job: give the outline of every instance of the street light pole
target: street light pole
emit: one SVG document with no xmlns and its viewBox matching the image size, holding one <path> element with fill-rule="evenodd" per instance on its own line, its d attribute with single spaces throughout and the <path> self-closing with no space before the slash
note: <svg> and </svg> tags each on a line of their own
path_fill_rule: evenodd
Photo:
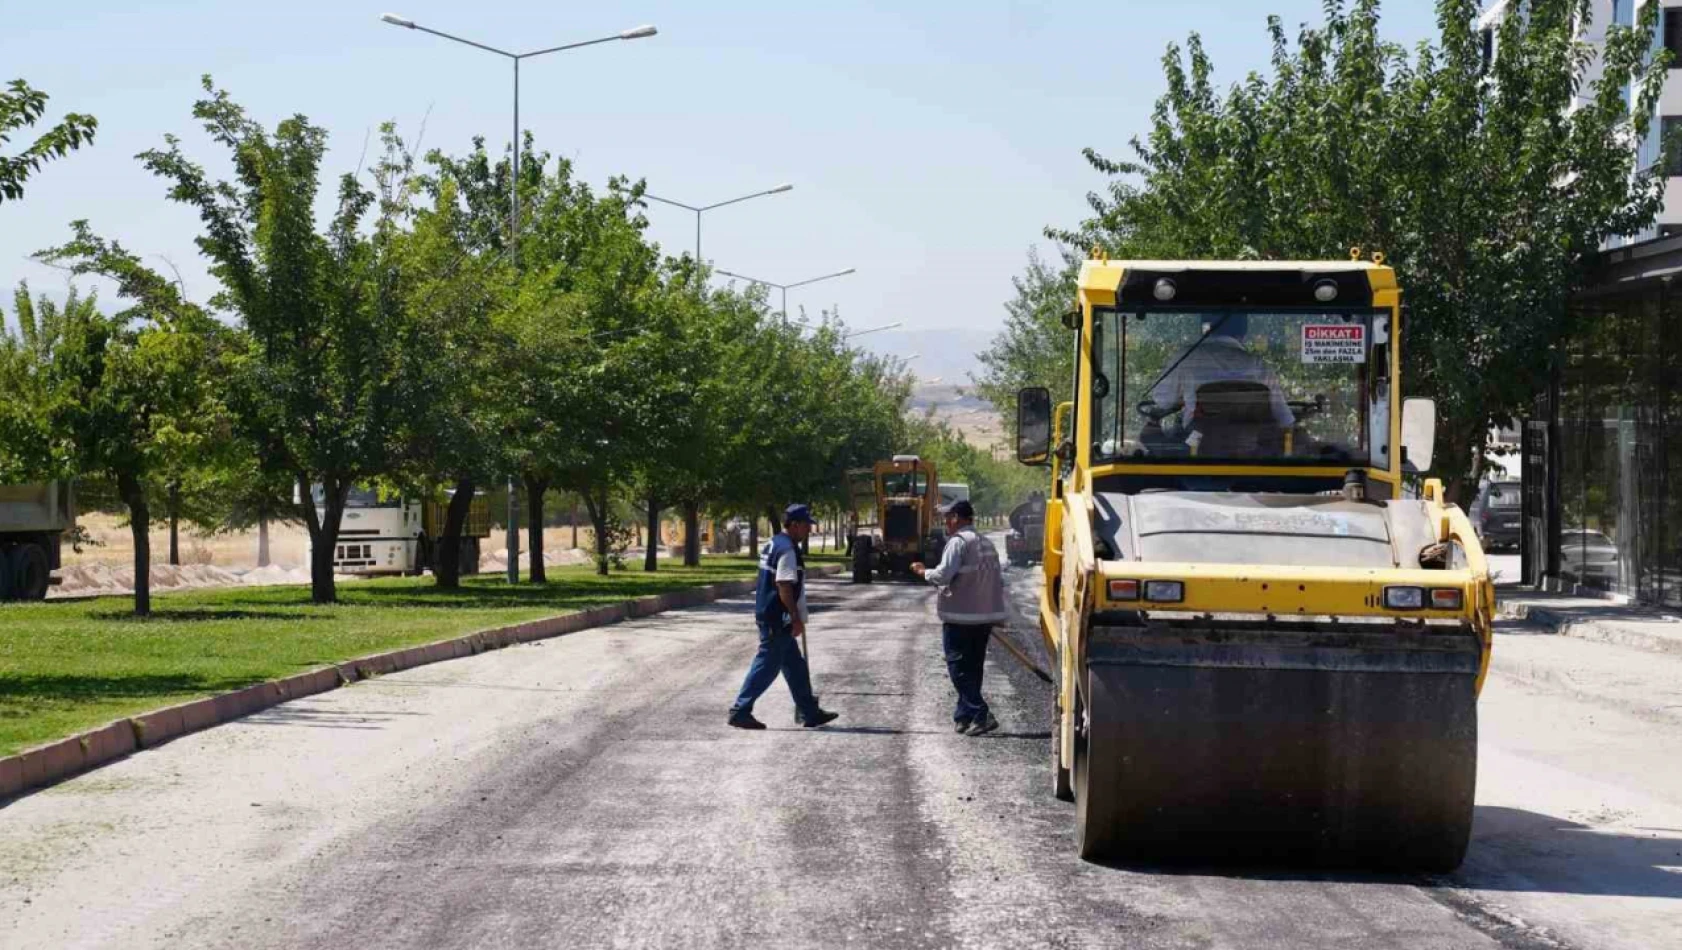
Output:
<svg viewBox="0 0 1682 950">
<path fill-rule="evenodd" d="M 520 154 L 519 85 L 521 60 L 614 41 L 627 41 L 656 35 L 658 31 L 653 25 L 643 25 L 609 36 L 520 53 L 511 52 L 420 25 L 396 14 L 386 13 L 379 18 L 387 24 L 427 33 L 502 56 L 511 60 L 513 68 L 513 128 L 510 188 L 510 208 L 509 255 L 517 273 L 519 262 L 520 205 L 519 195 Z M 515 477 L 511 472 L 507 481 L 507 532 L 506 537 L 507 579 L 511 585 L 517 584 L 519 575 L 518 504 Z"/>
<path fill-rule="evenodd" d="M 794 185 L 785 183 L 766 190 L 703 206 L 696 206 L 646 193 L 643 198 L 691 211 L 696 217 L 695 259 L 698 266 L 701 261 L 701 219 L 704 212 L 755 198 L 784 193 L 793 189 Z"/>
<path fill-rule="evenodd" d="M 903 325 L 900 321 L 879 326 L 856 331 L 849 332 L 842 335 L 843 340 L 854 338 L 860 336 L 901 328 Z"/>
<path fill-rule="evenodd" d="M 716 272 L 721 275 L 781 290 L 782 300 L 782 319 L 787 320 L 787 290 L 853 274 L 857 268 L 848 268 L 844 270 L 787 284 L 782 284 L 720 269 Z"/>
</svg>

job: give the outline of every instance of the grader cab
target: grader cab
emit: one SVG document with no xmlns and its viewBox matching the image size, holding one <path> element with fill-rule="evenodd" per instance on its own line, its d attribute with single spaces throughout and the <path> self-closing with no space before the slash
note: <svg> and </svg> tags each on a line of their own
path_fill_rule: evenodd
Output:
<svg viewBox="0 0 1682 950">
<path fill-rule="evenodd" d="M 1046 514 L 1040 627 L 1058 667 L 1053 762 L 1056 795 L 1075 801 L 1078 850 L 1089 859 L 1159 862 L 1243 861 L 1444 871 L 1461 863 L 1470 835 L 1477 752 L 1476 701 L 1489 660 L 1494 591 L 1473 525 L 1430 478 L 1420 499 L 1404 499 L 1403 478 L 1419 479 L 1430 467 L 1435 409 L 1427 399 L 1402 402 L 1399 289 L 1382 260 L 1337 262 L 1085 262 L 1079 275 L 1077 308 L 1068 316 L 1077 367 L 1072 411 L 1054 427 L 1050 393 L 1031 388 L 1018 395 L 1018 458 L 1054 467 Z"/>
</svg>

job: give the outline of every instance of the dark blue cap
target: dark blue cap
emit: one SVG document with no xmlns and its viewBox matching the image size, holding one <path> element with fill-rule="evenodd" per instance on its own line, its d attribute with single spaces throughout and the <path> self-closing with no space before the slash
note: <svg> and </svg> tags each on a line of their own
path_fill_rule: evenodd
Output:
<svg viewBox="0 0 1682 950">
<path fill-rule="evenodd" d="M 812 524 L 813 520 L 809 506 L 801 503 L 795 503 L 787 506 L 785 510 L 784 523 L 789 524 L 801 522 Z"/>
<path fill-rule="evenodd" d="M 967 500 L 960 499 L 939 509 L 942 514 L 954 515 L 967 520 L 973 520 L 975 514 L 972 504 Z"/>
</svg>

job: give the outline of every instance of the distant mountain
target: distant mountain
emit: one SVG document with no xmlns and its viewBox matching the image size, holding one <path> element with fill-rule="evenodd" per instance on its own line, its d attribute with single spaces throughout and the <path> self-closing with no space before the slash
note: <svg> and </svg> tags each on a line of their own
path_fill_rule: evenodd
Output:
<svg viewBox="0 0 1682 950">
<path fill-rule="evenodd" d="M 858 341 L 875 352 L 905 358 L 914 357 L 907 366 L 921 378 L 945 384 L 969 385 L 969 373 L 979 370 L 977 354 L 986 348 L 992 333 L 954 328 L 892 331 Z"/>
<path fill-rule="evenodd" d="M 967 392 L 968 387 L 940 383 L 920 385 L 914 389 L 910 404 L 913 411 L 922 412 L 932 410 L 934 415 L 948 424 L 969 442 L 979 448 L 995 448 L 1003 443 L 1005 436 L 1003 421 L 989 403 Z"/>
</svg>

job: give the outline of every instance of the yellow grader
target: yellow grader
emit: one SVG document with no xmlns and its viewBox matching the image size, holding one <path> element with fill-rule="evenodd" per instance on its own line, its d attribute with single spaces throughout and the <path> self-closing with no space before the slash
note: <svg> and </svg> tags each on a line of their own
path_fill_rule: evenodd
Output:
<svg viewBox="0 0 1682 950">
<path fill-rule="evenodd" d="M 1066 318 L 1076 356 L 1073 401 L 1054 407 L 1045 388 L 1018 394 L 1018 459 L 1054 469 L 1046 514 L 1040 628 L 1057 670 L 1053 765 L 1056 795 L 1076 803 L 1076 838 L 1083 858 L 1132 862 L 1235 862 L 1445 871 L 1460 865 L 1469 840 L 1476 770 L 1478 696 L 1489 660 L 1494 592 L 1474 527 L 1429 477 L 1436 411 L 1431 400 L 1401 400 L 1400 297 L 1393 270 L 1355 254 L 1350 261 L 1275 262 L 1086 261 L 1079 274 L 1077 307 Z"/>
<path fill-rule="evenodd" d="M 914 562 L 938 563 L 946 537 L 937 513 L 940 501 L 935 465 L 914 455 L 895 455 L 891 460 L 879 461 L 870 469 L 858 469 L 849 473 L 856 524 L 851 533 L 849 552 L 852 559 L 852 582 L 869 583 L 877 576 L 908 576 Z"/>
</svg>

